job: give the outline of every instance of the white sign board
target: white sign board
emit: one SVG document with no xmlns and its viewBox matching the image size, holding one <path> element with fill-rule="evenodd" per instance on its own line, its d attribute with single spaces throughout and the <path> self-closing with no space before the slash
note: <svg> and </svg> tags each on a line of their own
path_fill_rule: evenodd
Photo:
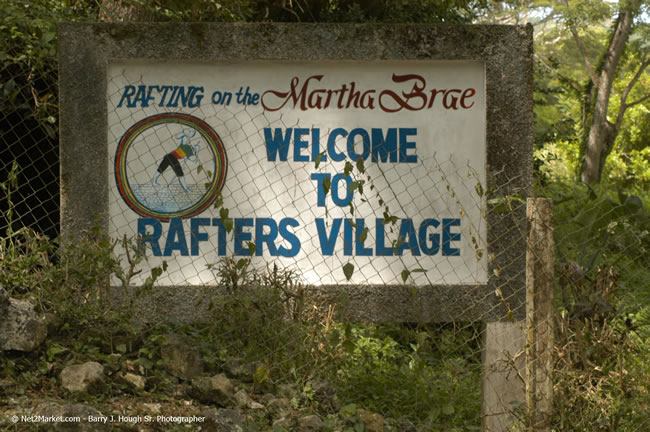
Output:
<svg viewBox="0 0 650 432">
<path fill-rule="evenodd" d="M 153 63 L 128 61 L 108 64 L 109 236 L 143 236 L 150 266 L 166 261 L 169 269 L 158 282 L 164 285 L 215 284 L 215 274 L 207 267 L 225 256 L 250 257 L 253 265 L 261 268 L 272 263 L 295 269 L 308 284 L 401 284 L 404 269 L 409 270 L 409 284 L 487 284 L 486 225 L 482 188 L 486 179 L 486 111 L 484 67 L 482 62 L 438 61 L 313 62 Z M 347 263 L 355 266 L 351 276 L 342 270 Z"/>
</svg>

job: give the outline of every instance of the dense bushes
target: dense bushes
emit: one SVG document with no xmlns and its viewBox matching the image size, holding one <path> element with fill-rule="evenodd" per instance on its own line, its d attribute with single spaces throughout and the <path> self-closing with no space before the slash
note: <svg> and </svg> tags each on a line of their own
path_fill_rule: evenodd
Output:
<svg viewBox="0 0 650 432">
<path fill-rule="evenodd" d="M 554 228 L 556 243 L 556 330 L 554 372 L 554 429 L 559 430 L 635 431 L 648 425 L 650 410 L 647 402 L 650 389 L 650 302 L 650 199 L 642 179 L 650 173 L 650 165 L 647 160 L 640 160 L 638 164 L 626 167 L 640 181 L 631 183 L 611 169 L 605 182 L 594 189 L 573 182 L 577 160 L 577 150 L 566 143 L 548 144 L 535 154 L 543 160 L 540 169 L 540 177 L 544 182 L 537 192 L 554 199 Z"/>
</svg>

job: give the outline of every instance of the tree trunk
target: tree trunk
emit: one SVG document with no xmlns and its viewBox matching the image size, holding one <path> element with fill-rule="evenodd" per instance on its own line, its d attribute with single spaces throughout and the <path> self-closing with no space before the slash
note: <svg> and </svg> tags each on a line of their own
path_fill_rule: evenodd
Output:
<svg viewBox="0 0 650 432">
<path fill-rule="evenodd" d="M 123 4 L 122 0 L 102 0 L 100 4 L 99 21 L 110 22 L 135 21 L 145 22 L 153 20 L 153 15 L 143 6 L 139 6 L 128 4 Z"/>
<path fill-rule="evenodd" d="M 594 101 L 591 124 L 588 133 L 581 176 L 582 182 L 586 184 L 594 184 L 599 182 L 602 174 L 602 170 L 607 156 L 612 149 L 614 141 L 618 132 L 608 120 L 607 116 L 612 87 L 618 64 L 628 39 L 634 15 L 633 10 L 622 10 L 617 20 L 614 32 L 609 45 L 596 84 L 596 97 Z"/>
</svg>

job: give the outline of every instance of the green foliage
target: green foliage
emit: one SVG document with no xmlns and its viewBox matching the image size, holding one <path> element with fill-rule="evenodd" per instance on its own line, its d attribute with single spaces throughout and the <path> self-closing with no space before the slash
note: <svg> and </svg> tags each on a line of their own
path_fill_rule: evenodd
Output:
<svg viewBox="0 0 650 432">
<path fill-rule="evenodd" d="M 14 231 L 11 226 L 14 207 L 10 196 L 17 186 L 18 165 L 14 164 L 7 181 L 0 184 L 9 201 L 7 236 L 0 238 L 0 284 L 14 297 L 28 299 L 36 305 L 36 310 L 47 317 L 49 337 L 41 351 L 13 359 L 2 360 L 0 367 L 7 376 L 13 377 L 29 388 L 52 388 L 56 383 L 56 374 L 70 362 L 82 360 L 98 360 L 108 364 L 110 353 L 125 351 L 135 337 L 135 330 L 131 322 L 132 309 L 127 301 L 122 307 L 112 307 L 114 299 L 110 286 L 120 280 L 123 290 L 130 287 L 131 278 L 140 272 L 139 268 L 144 258 L 144 251 L 141 244 L 125 237 L 120 242 L 111 240 L 95 228 L 71 241 L 51 240 L 27 228 Z M 151 274 L 140 289 L 150 289 L 164 270 L 163 267 L 152 269 Z M 116 247 L 119 243 L 124 251 L 125 257 L 116 256 Z"/>
<path fill-rule="evenodd" d="M 627 195 L 624 191 L 615 192 L 606 188 L 592 189 L 582 186 L 559 183 L 554 183 L 546 186 L 543 192 L 554 199 L 555 236 L 558 259 L 562 262 L 574 261 L 589 272 L 599 266 L 603 267 L 613 265 L 625 275 L 627 271 L 635 271 L 640 266 L 650 269 L 649 253 L 650 247 L 650 215 L 647 210 L 650 205 L 648 196 Z M 628 287 L 641 296 L 646 287 L 637 285 Z"/>
<path fill-rule="evenodd" d="M 647 341 L 650 334 L 650 290 L 647 283 L 650 278 L 650 217 L 648 210 L 650 203 L 647 192 L 634 187 L 616 189 L 606 184 L 594 189 L 576 184 L 566 177 L 550 176 L 541 193 L 554 199 L 554 230 L 556 246 L 557 291 L 556 296 L 557 304 L 554 379 L 554 426 L 557 430 L 636 431 L 648 418 L 647 396 L 650 389 L 650 354 Z M 558 173 L 548 166 L 562 161 L 548 160 L 539 171 Z M 633 195 L 630 191 L 637 191 L 640 195 Z"/>
<path fill-rule="evenodd" d="M 320 2 L 324 4 L 318 15 L 314 15 L 310 21 L 357 22 L 419 23 L 469 23 L 487 6 L 487 2 L 483 0 L 447 0 L 443 1 L 421 0 L 382 0 L 371 2 L 367 2 L 359 0 L 331 0 Z"/>
<path fill-rule="evenodd" d="M 318 335 L 319 324 L 304 306 L 304 287 L 294 272 L 275 268 L 262 272 L 250 268 L 248 259 L 236 261 L 230 258 L 225 258 L 214 268 L 221 283 L 229 295 L 225 296 L 217 294 L 210 301 L 210 309 L 213 313 L 210 325 L 201 330 L 203 337 L 207 338 L 208 346 L 229 346 L 228 355 L 241 357 L 251 361 L 259 361 L 270 366 L 259 374 L 270 374 L 269 379 L 305 374 L 307 369 L 319 360 L 318 345 L 314 343 Z"/>
<path fill-rule="evenodd" d="M 567 9 L 559 3 L 537 2 L 542 8 L 558 7 L 559 20 L 549 20 L 536 34 L 535 122 L 536 157 L 545 186 L 540 192 L 554 198 L 558 269 L 558 316 L 555 425 L 558 430 L 636 430 L 647 421 L 650 368 L 650 288 L 649 220 L 650 154 L 647 144 L 650 126 L 647 102 L 629 107 L 615 150 L 608 160 L 602 186 L 593 190 L 573 183 L 580 166 L 580 141 L 584 83 L 588 77 L 577 48 L 562 23 L 577 24 L 589 55 L 597 61 L 609 30 L 601 19 L 612 17 L 616 3 L 572 1 Z M 477 429 L 480 419 L 480 349 L 473 326 L 463 330 L 446 327 L 418 329 L 395 325 L 373 326 L 335 323 L 333 311 L 305 305 L 304 289 L 295 274 L 275 269 L 261 273 L 251 269 L 249 260 L 225 260 L 214 267 L 229 296 L 212 299 L 213 322 L 182 329 L 200 349 L 210 371 L 219 372 L 227 358 L 235 356 L 259 362 L 254 375 L 254 388 L 285 382 L 303 383 L 316 376 L 333 382 L 344 404 L 325 421 L 330 430 L 361 430 L 358 409 L 366 408 L 394 417 L 407 416 L 425 430 Z M 147 377 L 150 390 L 171 391 L 173 379 L 161 371 L 160 345 L 167 328 L 138 333 L 129 325 L 130 307 L 118 311 L 107 307 L 113 284 L 127 287 L 145 258 L 137 241 L 109 239 L 93 229 L 73 244 L 50 240 L 25 227 L 14 231 L 10 225 L 7 236 L 0 239 L 0 283 L 14 296 L 34 300 L 40 311 L 54 314 L 53 334 L 38 352 L 26 355 L 7 354 L 0 357 L 0 375 L 20 384 L 15 393 L 37 390 L 57 394 L 57 373 L 68 364 L 94 358 L 116 370 L 136 369 Z M 0 0 L 0 107 L 37 117 L 53 136 L 57 118 L 55 22 L 96 19 L 101 12 L 110 18 L 120 18 L 92 1 L 34 0 Z M 142 19 L 157 20 L 284 21 L 467 22 L 485 6 L 484 1 L 454 0 L 440 2 L 417 0 L 365 2 L 356 0 L 290 1 L 152 1 L 133 0 L 120 3 L 141 9 Z M 648 23 L 638 22 L 618 74 L 609 114 L 617 111 L 621 95 L 648 49 Z M 321 409 L 307 385 L 294 408 Z M 647 72 L 631 91 L 628 102 L 643 98 L 649 85 Z M 17 166 L 2 187 L 10 203 L 17 178 Z M 149 289 L 165 269 L 155 268 L 142 289 Z M 358 179 L 352 186 L 362 195 L 372 182 Z M 233 225 L 226 208 L 219 214 L 227 227 Z M 403 269 L 403 281 L 420 269 Z M 386 209 L 384 216 L 389 224 L 395 218 Z M 354 267 L 342 268 L 349 280 Z M 12 218 L 11 204 L 6 216 Z M 364 166 L 355 167 L 363 175 Z"/>
<path fill-rule="evenodd" d="M 337 374 L 337 387 L 343 400 L 356 403 L 368 409 L 396 418 L 404 415 L 434 431 L 448 430 L 452 427 L 472 428 L 480 426 L 480 350 L 474 350 L 468 342 L 472 337 L 471 330 L 446 329 L 442 328 L 432 336 L 429 332 L 413 330 L 397 326 L 353 326 L 351 330 L 351 342 Z"/>
<path fill-rule="evenodd" d="M 128 20 L 153 21 L 189 21 L 193 22 L 200 21 L 241 21 L 251 14 L 252 1 L 243 0 L 223 0 L 219 1 L 211 0 L 122 0 L 118 8 L 108 8 L 104 4 L 100 4 L 100 13 L 112 21 L 120 21 L 124 18 L 123 13 L 128 13 Z"/>
<path fill-rule="evenodd" d="M 61 21 L 74 21 L 87 19 L 94 15 L 94 1 L 80 1 L 70 2 L 58 0 L 0 0 L 0 9 L 3 13 L 0 18 L 0 103 L 6 113 L 15 110 L 25 111 L 36 117 L 51 136 L 54 135 L 57 121 L 58 109 L 56 90 L 57 69 L 56 54 L 57 47 L 56 24 Z"/>
<path fill-rule="evenodd" d="M 618 276 L 612 267 L 598 269 L 591 275 L 582 275 L 579 267 L 566 267 L 560 280 L 562 309 L 557 319 L 556 346 L 556 364 L 554 370 L 555 394 L 555 421 L 561 430 L 636 431 L 648 418 L 647 396 L 650 389 L 650 352 L 647 342 L 650 332 L 649 307 L 639 308 L 618 300 Z"/>
<path fill-rule="evenodd" d="M 591 65 L 594 74 L 599 74 L 607 57 L 612 55 L 607 50 L 614 33 L 616 19 L 622 10 L 631 10 L 636 19 L 616 70 L 611 93 L 607 98 L 607 105 L 602 105 L 607 111 L 611 128 L 608 133 L 615 139 L 611 155 L 607 157 L 603 179 L 620 185 L 623 181 L 628 185 L 639 179 L 638 173 L 648 169 L 635 165 L 630 173 L 625 165 L 630 165 L 631 159 L 638 159 L 638 153 L 630 155 L 632 151 L 640 151 L 647 146 L 650 112 L 647 98 L 650 93 L 649 75 L 642 70 L 647 67 L 648 39 L 650 28 L 647 19 L 648 6 L 637 0 L 622 2 L 572 0 L 567 2 L 555 2 L 539 1 L 513 8 L 511 15 L 526 15 L 528 20 L 539 22 L 535 29 L 535 116 L 534 135 L 536 147 L 560 146 L 564 143 L 580 143 L 578 149 L 582 152 L 592 124 L 592 115 L 597 103 L 595 80 L 590 74 L 587 62 Z M 625 104 L 621 109 L 622 95 L 626 95 Z M 577 170 L 581 168 L 582 160 L 578 160 Z M 609 154 L 610 149 L 606 147 L 605 152 Z"/>
<path fill-rule="evenodd" d="M 621 190 L 628 194 L 643 196 L 650 188 L 650 147 L 639 149 L 624 150 L 621 146 L 612 151 L 609 157 L 603 173 L 601 190 Z M 560 189 L 571 183 L 577 178 L 582 161 L 581 156 L 580 144 L 577 140 L 562 141 L 558 140 L 548 142 L 534 151 L 538 173 L 541 180 L 552 185 L 556 183 Z M 622 136 L 626 136 L 625 131 Z"/>
</svg>

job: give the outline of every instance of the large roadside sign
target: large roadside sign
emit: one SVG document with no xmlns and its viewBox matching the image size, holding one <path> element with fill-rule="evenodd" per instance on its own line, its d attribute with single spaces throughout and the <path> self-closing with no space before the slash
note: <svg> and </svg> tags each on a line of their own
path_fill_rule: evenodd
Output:
<svg viewBox="0 0 650 432">
<path fill-rule="evenodd" d="M 213 267 L 225 257 L 246 261 L 260 269 L 275 266 L 294 270 L 304 284 L 316 288 L 323 302 L 345 300 L 345 318 L 378 321 L 500 320 L 523 317 L 526 219 L 524 202 L 532 187 L 532 31 L 531 27 L 341 24 L 315 25 L 198 23 L 67 24 L 60 25 L 61 222 L 64 239 L 72 239 L 97 223 L 110 237 L 140 239 L 147 257 L 130 282 L 137 285 L 165 261 L 167 266 L 153 293 L 161 297 L 142 305 L 157 316 L 172 308 L 178 316 L 200 314 L 188 296 L 199 299 L 215 291 L 218 279 Z"/>
</svg>

